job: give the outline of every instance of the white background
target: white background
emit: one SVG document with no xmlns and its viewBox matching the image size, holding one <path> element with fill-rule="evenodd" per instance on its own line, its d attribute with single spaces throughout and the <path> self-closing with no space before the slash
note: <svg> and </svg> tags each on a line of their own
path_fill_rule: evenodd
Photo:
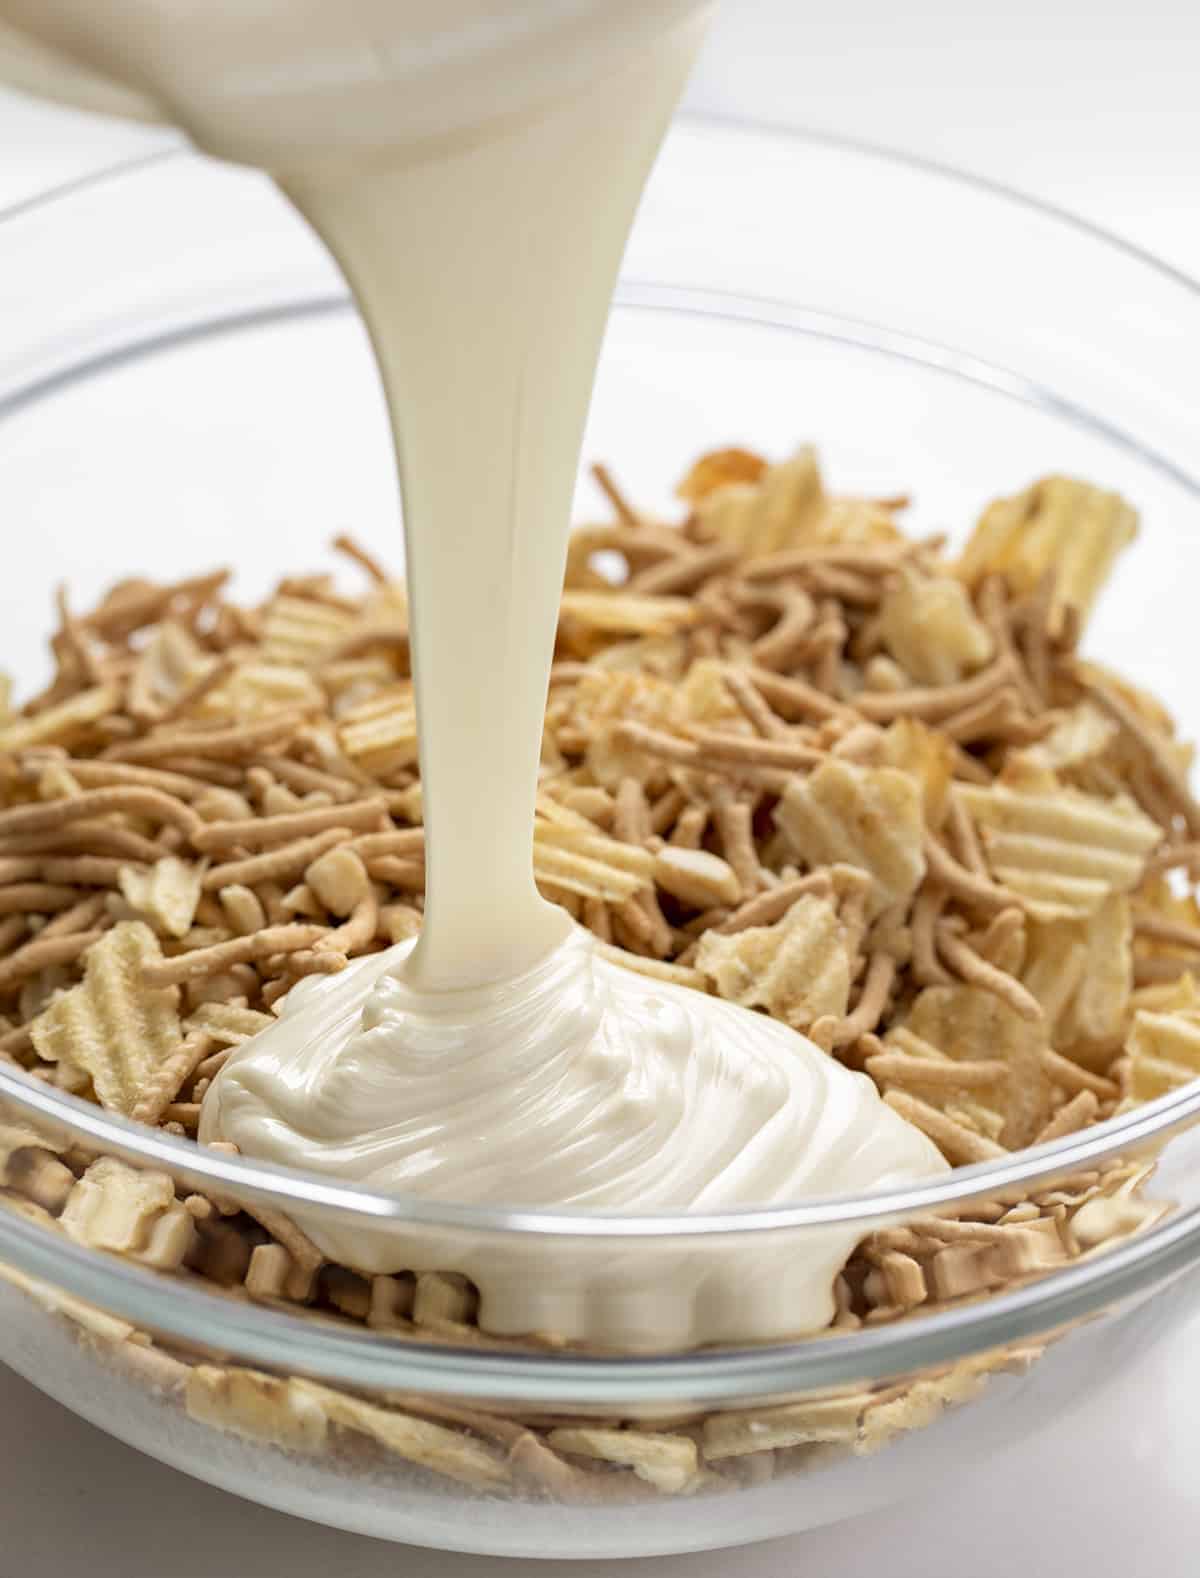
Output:
<svg viewBox="0 0 1200 1578">
<path fill-rule="evenodd" d="M 826 130 L 951 163 L 1068 207 L 1200 277 L 1200 13 L 1194 0 L 1010 1 L 985 7 L 957 0 L 835 0 L 727 0 L 690 94 L 693 109 Z M 625 1564 L 631 1578 L 852 1578 L 876 1572 L 888 1578 L 1118 1578 L 1192 1578 L 1200 1569 L 1200 1472 L 1194 1422 L 1200 1407 L 1199 1318 L 1106 1397 L 1058 1424 L 1027 1449 L 965 1471 L 951 1486 L 931 1485 L 922 1500 L 844 1527 L 741 1552 Z M 202 1487 L 117 1445 L 0 1369 L 0 1578 L 235 1578 L 286 1573 L 291 1578 L 375 1578 L 405 1572 L 423 1578 L 506 1578 L 533 1565 L 401 1550 L 295 1522 Z M 0 96 L 0 207 L 152 144 L 156 136 Z M 618 1572 L 606 1563 L 545 1564 L 545 1578 Z"/>
</svg>

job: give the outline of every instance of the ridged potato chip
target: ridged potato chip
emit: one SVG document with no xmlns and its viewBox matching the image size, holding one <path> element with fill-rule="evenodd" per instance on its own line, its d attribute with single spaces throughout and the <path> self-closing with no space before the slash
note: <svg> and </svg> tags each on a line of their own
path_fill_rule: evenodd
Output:
<svg viewBox="0 0 1200 1578">
<path fill-rule="evenodd" d="M 1193 978 L 1188 974 L 1159 997 L 1161 1007 L 1141 1008 L 1135 1013 L 1126 1046 L 1127 1056 L 1122 1072 L 1123 1093 L 1128 1103 L 1137 1104 L 1155 1099 L 1200 1077 L 1200 997 Z"/>
<path fill-rule="evenodd" d="M 168 854 L 147 869 L 124 867 L 119 876 L 120 889 L 128 904 L 158 932 L 176 938 L 183 938 L 192 926 L 201 894 L 205 867 L 203 863 L 190 863 Z"/>
<path fill-rule="evenodd" d="M 619 904 L 651 884 L 655 858 L 647 850 L 607 837 L 589 824 L 582 828 L 553 823 L 540 816 L 535 822 L 533 860 L 535 877 L 552 887 L 583 896 Z"/>
<path fill-rule="evenodd" d="M 959 791 L 961 800 L 979 828 L 989 867 L 999 884 L 1029 900 L 1028 909 L 1037 919 L 1052 920 L 1092 914 L 1111 893 L 1131 892 L 1141 878 L 1147 856 L 1162 838 L 1162 830 L 1125 794 L 1108 799 L 1059 785 L 1029 792 L 998 783 L 990 788 L 964 784 Z"/>
<path fill-rule="evenodd" d="M 1052 571 L 1055 579 L 1049 618 L 1052 634 L 1062 630 L 1066 608 L 1073 607 L 1084 622 L 1120 551 L 1135 538 L 1138 521 L 1136 513 L 1119 495 L 1068 477 L 1052 476 L 1040 480 L 1017 496 L 995 500 L 983 513 L 959 563 L 959 574 L 972 587 L 989 573 L 1001 572 L 1018 592 L 1030 591 L 1047 571 Z"/>
<path fill-rule="evenodd" d="M 1047 1120 L 1050 1110 L 1050 1086 L 1041 1058 L 1047 1043 L 1044 1023 L 1023 1017 L 994 994 L 974 986 L 954 985 L 927 987 L 916 997 L 902 1027 L 884 1036 L 884 1046 L 927 1057 L 931 1048 L 956 1062 L 1003 1062 L 1007 1074 L 986 1086 L 965 1085 L 960 1093 L 939 1083 L 923 1086 L 905 1081 L 905 1089 L 985 1133 L 991 1125 L 972 1115 L 972 1108 L 987 1109 L 1001 1120 L 993 1137 L 1010 1149 L 1029 1144 Z"/>
<path fill-rule="evenodd" d="M 895 768 L 916 778 L 921 786 L 926 821 L 934 829 L 941 825 L 946 807 L 946 799 L 954 769 L 955 754 L 953 743 L 944 735 L 917 719 L 900 718 L 883 730 L 879 742 L 879 764 Z"/>
<path fill-rule="evenodd" d="M 806 446 L 789 460 L 766 468 L 755 481 L 731 481 L 709 492 L 697 506 L 702 535 L 731 544 L 748 557 L 761 556 L 802 542 L 816 541 L 819 524 L 827 512 L 828 503 L 814 450 Z"/>
<path fill-rule="evenodd" d="M 381 690 L 342 713 L 338 720 L 337 731 L 341 749 L 349 759 L 374 776 L 379 777 L 417 762 L 418 756 L 416 708 L 411 682 L 401 682 Z"/>
<path fill-rule="evenodd" d="M 925 874 L 923 805 L 921 786 L 914 777 L 893 768 L 863 767 L 830 757 L 806 777 L 792 777 L 775 811 L 775 822 L 795 853 L 812 868 L 841 862 L 865 870 L 873 880 L 867 906 L 872 916 L 912 896 Z"/>
<path fill-rule="evenodd" d="M 652 725 L 668 725 L 673 719 L 678 706 L 677 686 L 652 674 L 606 667 L 592 664 L 572 688 L 568 716 L 569 724 L 581 730 L 589 730 L 608 722 L 633 720 Z"/>
<path fill-rule="evenodd" d="M 228 679 L 208 693 L 195 710 L 201 715 L 222 716 L 230 715 L 247 719 L 259 718 L 278 708 L 303 707 L 317 708 L 323 704 L 325 694 L 311 673 L 299 664 L 244 662 L 238 664 Z"/>
<path fill-rule="evenodd" d="M 362 615 L 321 602 L 284 593 L 276 596 L 266 609 L 260 646 L 260 656 L 269 663 L 309 668 L 318 665 L 353 634 L 361 625 Z"/>
<path fill-rule="evenodd" d="M 815 1020 L 826 1015 L 842 1016 L 847 1010 L 851 982 L 850 963 L 844 927 L 832 902 L 811 894 L 801 896 L 780 920 L 769 926 L 752 927 L 727 936 L 711 930 L 702 937 L 695 966 L 712 981 L 719 995 L 746 1008 L 760 1008 L 798 1030 L 806 1030 Z"/>
<path fill-rule="evenodd" d="M 128 1116 L 135 1115 L 146 1091 L 165 1062 L 181 1048 L 182 1036 L 176 988 L 150 988 L 145 981 L 146 966 L 162 961 L 160 946 L 150 929 L 143 922 L 121 922 L 87 950 L 84 981 L 55 998 L 29 1028 L 37 1053 L 47 1061 L 81 1069 L 90 1079 L 100 1105 Z"/>
<path fill-rule="evenodd" d="M 989 630 L 973 609 L 963 584 L 949 576 L 932 576 L 907 566 L 891 581 L 879 610 L 880 633 L 887 648 L 916 683 L 933 686 L 955 683 L 989 662 L 995 646 Z"/>
<path fill-rule="evenodd" d="M 562 619 L 576 622 L 589 631 L 619 635 L 666 636 L 697 623 L 699 610 L 694 601 L 687 597 L 642 595 L 618 589 L 597 592 L 569 590 L 564 592 L 561 601 Z"/>
<path fill-rule="evenodd" d="M 1023 983 L 1043 1007 L 1052 1045 L 1089 1068 L 1108 1061 L 1126 1026 L 1133 983 L 1132 916 L 1128 896 L 1113 893 L 1087 917 L 1046 923 L 1032 922 L 1028 928 Z"/>
<path fill-rule="evenodd" d="M 655 727 L 672 727 L 679 706 L 677 686 L 653 675 L 591 667 L 573 688 L 564 722 L 585 744 L 584 762 L 596 784 L 615 791 L 624 777 L 633 777 L 643 782 L 660 771 L 660 764 L 641 752 L 622 743 L 617 734 L 623 722 L 632 721 Z"/>
</svg>

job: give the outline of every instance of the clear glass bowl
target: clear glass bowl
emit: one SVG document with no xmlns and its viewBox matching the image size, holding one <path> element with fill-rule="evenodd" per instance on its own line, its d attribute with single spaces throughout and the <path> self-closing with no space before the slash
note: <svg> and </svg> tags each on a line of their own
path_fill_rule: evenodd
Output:
<svg viewBox="0 0 1200 1578">
<path fill-rule="evenodd" d="M 368 1194 L 214 1154 L 113 1118 L 0 1067 L 6 1121 L 66 1129 L 80 1147 L 172 1173 L 182 1189 L 403 1226 L 448 1247 L 462 1226 L 514 1243 L 566 1241 L 605 1261 L 669 1241 L 679 1254 L 803 1253 L 805 1237 L 836 1221 L 866 1231 L 920 1213 L 1049 1189 L 1122 1161 L 1157 1164 L 1142 1190 L 1162 1214 L 1140 1233 L 998 1296 L 879 1327 L 787 1345 L 650 1357 L 518 1351 L 306 1317 L 75 1246 L 32 1218 L 13 1189 L 0 1193 L 0 1356 L 70 1408 L 158 1458 L 238 1493 L 303 1516 L 393 1539 L 495 1554 L 555 1556 L 650 1554 L 742 1543 L 853 1515 L 1020 1440 L 1138 1357 L 1200 1297 L 1200 1091 L 1193 1087 L 1071 1139 L 898 1194 L 712 1217 L 595 1217 L 430 1205 Z M 878 153 L 751 129 L 684 121 L 666 145 L 631 243 L 592 411 L 586 454 L 608 460 L 637 498 L 666 505 L 671 484 L 699 449 L 736 440 L 779 454 L 803 438 L 817 442 L 836 488 L 914 495 L 917 526 L 962 534 L 984 501 L 1048 471 L 1070 471 L 1122 490 L 1143 512 L 1143 534 L 1091 625 L 1089 647 L 1162 695 L 1189 736 L 1200 732 L 1192 665 L 1191 589 L 1200 582 L 1200 495 L 1195 454 L 1200 296 L 1196 284 L 1071 219 L 975 182 Z M 327 539 L 344 528 L 396 563 L 395 491 L 380 392 L 363 333 L 330 260 L 262 179 L 176 152 L 115 171 L 3 218 L 0 478 L 8 591 L 0 656 L 24 686 L 39 682 L 50 592 L 65 570 L 81 603 L 129 569 L 166 577 L 228 560 L 253 594 L 282 570 L 321 564 Z M 317 1451 L 302 1385 L 298 1376 L 393 1415 L 455 1408 L 564 1421 L 617 1418 L 685 1437 L 703 1417 L 771 1408 L 769 1431 L 804 1416 L 799 1445 L 742 1459 L 742 1469 L 688 1498 L 661 1493 L 627 1471 L 610 1476 L 603 1501 L 468 1485 L 412 1466 L 361 1429 L 336 1428 Z M 203 1364 L 278 1375 L 266 1426 L 243 1398 L 239 1432 L 213 1429 L 180 1402 Z M 846 1396 L 904 1400 L 906 1426 L 885 1449 L 865 1454 L 863 1435 L 823 1441 L 811 1422 Z M 260 1439 L 285 1421 L 298 1451 Z"/>
</svg>

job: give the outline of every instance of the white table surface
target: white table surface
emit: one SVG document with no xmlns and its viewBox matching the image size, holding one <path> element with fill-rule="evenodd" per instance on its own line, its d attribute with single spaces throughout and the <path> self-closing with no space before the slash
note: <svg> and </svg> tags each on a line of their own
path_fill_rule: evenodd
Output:
<svg viewBox="0 0 1200 1578">
<path fill-rule="evenodd" d="M 836 8 L 781 0 L 728 0 L 693 84 L 691 104 L 704 111 L 829 130 L 958 165 L 1075 210 L 1200 277 L 1200 10 L 1189 0 L 1009 0 L 1003 7 L 939 0 L 898 7 L 881 0 L 840 0 Z M 889 1578 L 1125 1578 L 1192 1578 L 1200 1569 L 1200 1475 L 1193 1422 L 1200 1407 L 1200 1316 L 1151 1354 L 1136 1373 L 1035 1440 L 907 1504 L 847 1525 L 738 1552 L 626 1563 L 631 1578 L 854 1578 L 877 1571 Z M 187 1479 L 110 1440 L 0 1367 L 0 1578 L 234 1578 L 286 1573 L 289 1578 L 371 1578 L 403 1571 L 424 1578 L 501 1578 L 533 1564 L 401 1549 L 291 1520 Z M 0 92 L 0 208 L 152 144 L 156 135 L 32 104 Z M 587 1562 L 540 1565 L 536 1572 L 596 1578 L 613 1564 Z"/>
</svg>

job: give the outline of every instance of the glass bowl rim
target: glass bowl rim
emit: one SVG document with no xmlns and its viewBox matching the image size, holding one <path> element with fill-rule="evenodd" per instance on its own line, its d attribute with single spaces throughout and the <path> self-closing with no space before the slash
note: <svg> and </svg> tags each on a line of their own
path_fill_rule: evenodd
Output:
<svg viewBox="0 0 1200 1578">
<path fill-rule="evenodd" d="M 352 1380 L 370 1371 L 374 1385 L 394 1385 L 398 1369 L 422 1368 L 429 1390 L 463 1391 L 463 1363 L 472 1366 L 472 1392 L 499 1395 L 535 1384 L 579 1390 L 594 1368 L 599 1395 L 608 1395 L 619 1376 L 642 1396 L 678 1397 L 680 1386 L 708 1388 L 706 1396 L 739 1396 L 748 1384 L 826 1384 L 871 1370 L 883 1374 L 963 1354 L 1045 1328 L 1050 1316 L 1073 1319 L 1150 1280 L 1185 1267 L 1200 1254 L 1200 1210 L 1184 1212 L 1098 1260 L 1075 1265 L 1022 1290 L 894 1328 L 735 1353 L 722 1352 L 648 1360 L 501 1353 L 343 1333 L 308 1317 L 243 1306 L 52 1237 L 44 1230 L 0 1212 L 0 1251 L 20 1268 L 139 1321 L 154 1310 L 162 1328 L 197 1338 L 223 1328 L 250 1356 L 310 1351 L 309 1364 Z M 854 1196 L 824 1197 L 787 1206 L 749 1207 L 714 1213 L 610 1213 L 454 1205 L 336 1184 L 301 1171 L 224 1155 L 125 1120 L 0 1066 L 0 1099 L 132 1163 L 168 1170 L 218 1194 L 222 1189 L 286 1209 L 311 1205 L 346 1218 L 519 1238 L 598 1239 L 619 1243 L 666 1238 L 708 1241 L 854 1225 L 865 1232 L 904 1217 L 963 1204 L 1003 1190 L 1034 1187 L 1163 1140 L 1200 1119 L 1200 1082 L 1075 1135 L 911 1186 Z M 858 159 L 892 164 L 950 191 L 957 187 L 1038 215 L 1200 298 L 1200 282 L 1136 245 L 1049 202 L 929 159 L 848 138 L 729 117 L 685 114 L 679 124 L 818 147 Z M 0 228 L 165 162 L 197 158 L 187 145 L 176 144 L 112 164 L 1 209 Z M 1200 493 L 1200 484 L 1174 470 L 1173 480 Z M 54 389 L 71 383 L 70 375 L 53 379 Z"/>
</svg>

